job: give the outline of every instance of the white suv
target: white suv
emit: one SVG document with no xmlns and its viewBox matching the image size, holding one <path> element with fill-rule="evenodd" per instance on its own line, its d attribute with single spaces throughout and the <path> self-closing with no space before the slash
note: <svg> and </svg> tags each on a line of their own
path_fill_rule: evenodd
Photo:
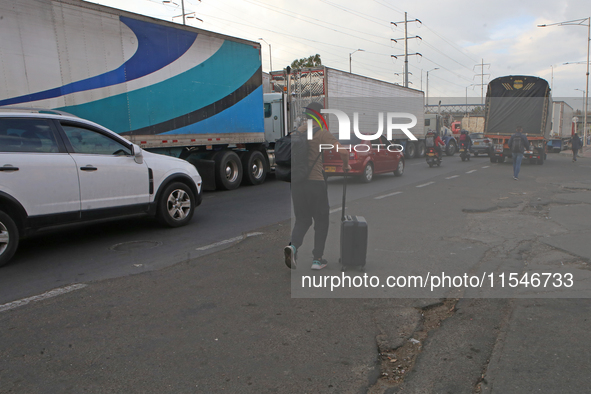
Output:
<svg viewBox="0 0 591 394">
<path fill-rule="evenodd" d="M 195 167 L 186 161 L 167 156 L 150 153 L 98 124 L 56 111 L 4 109 L 0 111 L 0 266 L 6 264 L 17 249 L 19 238 L 39 229 L 54 226 L 143 213 L 156 216 L 163 224 L 172 227 L 186 225 L 192 218 L 195 207 L 201 203 L 201 178 Z"/>
</svg>

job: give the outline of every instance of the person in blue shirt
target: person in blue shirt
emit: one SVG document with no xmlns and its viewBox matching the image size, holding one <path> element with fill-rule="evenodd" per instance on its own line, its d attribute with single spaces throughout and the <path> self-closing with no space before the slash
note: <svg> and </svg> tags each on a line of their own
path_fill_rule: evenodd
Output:
<svg viewBox="0 0 591 394">
<path fill-rule="evenodd" d="M 526 136 L 522 134 L 523 128 L 522 126 L 517 126 L 516 131 L 509 140 L 508 145 L 512 152 L 513 160 L 513 164 L 514 180 L 518 180 L 518 176 L 519 174 L 524 151 L 530 149 L 530 145 L 528 140 Z"/>
</svg>

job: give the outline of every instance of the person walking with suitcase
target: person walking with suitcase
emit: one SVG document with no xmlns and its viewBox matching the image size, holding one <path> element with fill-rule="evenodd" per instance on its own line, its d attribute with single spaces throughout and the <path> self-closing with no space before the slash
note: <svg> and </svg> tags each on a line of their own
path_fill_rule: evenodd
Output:
<svg viewBox="0 0 591 394">
<path fill-rule="evenodd" d="M 349 151 L 338 142 L 337 138 L 325 128 L 316 126 L 313 131 L 313 138 L 308 141 L 308 159 L 309 173 L 307 179 L 297 182 L 292 181 L 291 191 L 295 218 L 295 222 L 292 232 L 290 244 L 284 248 L 285 264 L 292 269 L 296 268 L 297 253 L 310 226 L 314 223 L 314 243 L 312 269 L 319 270 L 327 266 L 327 262 L 323 257 L 329 226 L 329 206 L 327 184 L 324 176 L 320 144 L 331 144 L 339 153 L 343 162 L 343 170 L 347 172 L 351 169 L 348 162 L 349 158 Z M 312 101 L 306 108 L 304 114 L 306 119 L 318 119 L 323 105 Z M 307 132 L 307 125 L 306 122 L 298 128 L 297 132 Z"/>
<path fill-rule="evenodd" d="M 580 138 L 579 139 L 578 134 L 575 133 L 572 138 L 572 146 L 573 158 L 572 160 L 573 162 L 577 161 L 577 155 L 579 150 L 582 146 L 582 142 Z"/>
<path fill-rule="evenodd" d="M 517 126 L 516 131 L 511 137 L 508 142 L 508 144 L 512 152 L 513 162 L 513 176 L 514 180 L 518 180 L 518 176 L 519 174 L 524 151 L 529 150 L 530 146 L 529 142 L 526 136 L 522 134 L 523 129 L 521 126 Z"/>
</svg>

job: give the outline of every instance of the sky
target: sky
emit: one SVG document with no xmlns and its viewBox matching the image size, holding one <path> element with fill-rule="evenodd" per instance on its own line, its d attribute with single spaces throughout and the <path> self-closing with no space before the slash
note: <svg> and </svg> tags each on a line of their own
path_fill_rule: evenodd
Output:
<svg viewBox="0 0 591 394">
<path fill-rule="evenodd" d="M 552 86 L 553 98 L 567 98 L 572 107 L 582 109 L 586 79 L 588 26 L 555 26 L 540 28 L 537 24 L 550 24 L 591 17 L 591 0 L 488 1 L 469 0 L 365 0 L 361 1 L 345 0 L 184 0 L 186 14 L 193 13 L 200 21 L 189 17 L 186 24 L 202 29 L 262 43 L 263 72 L 270 70 L 269 51 L 274 72 L 282 69 L 297 59 L 320 53 L 324 65 L 349 72 L 351 56 L 351 72 L 394 83 L 403 84 L 404 56 L 404 20 L 407 11 L 409 37 L 421 36 L 408 40 L 408 54 L 421 53 L 408 57 L 410 87 L 425 91 L 427 87 L 427 71 L 429 71 L 428 97 L 455 97 L 463 103 L 466 97 L 477 102 L 482 93 L 486 94 L 486 85 L 481 91 L 481 84 L 504 75 L 531 75 L 545 78 Z M 167 4 L 157 0 L 92 0 L 92 2 L 182 24 L 180 0 Z"/>
</svg>

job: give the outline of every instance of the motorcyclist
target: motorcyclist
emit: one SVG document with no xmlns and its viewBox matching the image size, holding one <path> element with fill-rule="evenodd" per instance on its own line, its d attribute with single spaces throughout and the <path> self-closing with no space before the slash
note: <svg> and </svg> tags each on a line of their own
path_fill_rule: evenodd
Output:
<svg viewBox="0 0 591 394">
<path fill-rule="evenodd" d="M 442 147 L 446 146 L 445 145 L 445 144 L 439 135 L 439 132 L 435 132 L 435 136 L 434 142 L 435 148 L 439 157 L 440 160 L 442 160 L 443 156 L 442 151 Z"/>
<path fill-rule="evenodd" d="M 460 143 L 460 146 L 466 148 L 469 152 L 471 148 L 472 144 L 472 141 L 470 136 L 467 130 L 461 130 L 461 134 L 459 139 Z"/>
</svg>

